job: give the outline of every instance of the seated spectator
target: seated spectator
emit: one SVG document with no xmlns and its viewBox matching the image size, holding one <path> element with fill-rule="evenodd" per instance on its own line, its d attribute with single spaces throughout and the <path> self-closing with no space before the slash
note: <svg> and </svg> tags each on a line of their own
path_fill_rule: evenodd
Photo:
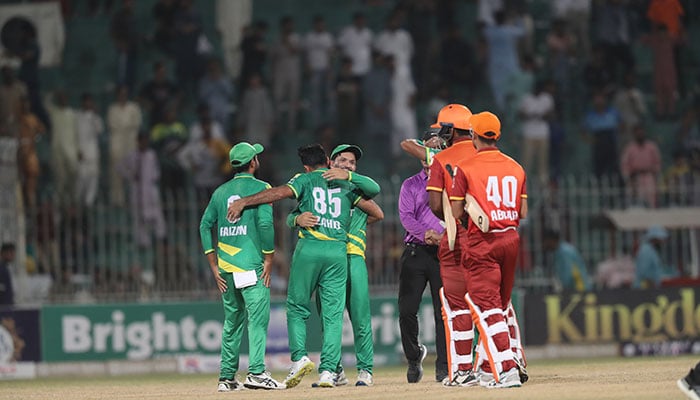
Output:
<svg viewBox="0 0 700 400">
<path fill-rule="evenodd" d="M 591 290 L 591 280 L 587 271 L 585 263 L 579 251 L 571 244 L 561 239 L 559 233 L 553 230 L 549 230 L 545 232 L 543 245 L 545 250 L 550 252 L 554 252 L 554 267 L 555 275 L 561 289 L 566 290 L 574 290 L 580 292 Z"/>
<path fill-rule="evenodd" d="M 666 229 L 657 225 L 649 227 L 644 237 L 644 240 L 637 253 L 635 264 L 636 270 L 635 275 L 634 288 L 652 288 L 659 287 L 661 282 L 665 278 L 674 276 L 678 274 L 669 271 L 662 261 L 660 253 L 662 245 L 668 237 L 668 233 Z"/>
<path fill-rule="evenodd" d="M 635 264 L 631 255 L 627 254 L 623 254 L 622 256 L 609 258 L 604 260 L 599 263 L 596 270 L 595 281 L 597 286 L 603 288 L 607 289 L 630 288 L 635 278 Z"/>
</svg>

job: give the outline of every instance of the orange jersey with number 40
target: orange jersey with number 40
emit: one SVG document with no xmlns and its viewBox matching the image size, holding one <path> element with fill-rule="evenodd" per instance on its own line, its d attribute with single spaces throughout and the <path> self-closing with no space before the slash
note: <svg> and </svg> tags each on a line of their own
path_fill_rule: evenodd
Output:
<svg viewBox="0 0 700 400">
<path fill-rule="evenodd" d="M 487 148 L 477 152 L 477 154 L 469 159 L 457 164 L 457 169 L 450 198 L 452 200 L 465 200 L 467 194 L 471 194 L 489 218 L 489 232 L 517 227 L 519 224 L 522 199 L 527 198 L 526 189 L 526 177 L 525 172 L 521 165 L 495 148 Z M 468 233 L 480 231 L 475 224 L 469 223 Z"/>
</svg>

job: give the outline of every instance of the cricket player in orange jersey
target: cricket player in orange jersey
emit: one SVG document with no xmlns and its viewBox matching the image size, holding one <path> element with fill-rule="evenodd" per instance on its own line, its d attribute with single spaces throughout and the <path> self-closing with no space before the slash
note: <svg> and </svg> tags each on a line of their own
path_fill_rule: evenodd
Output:
<svg viewBox="0 0 700 400">
<path fill-rule="evenodd" d="M 473 386 L 478 383 L 473 373 L 472 346 L 474 335 L 470 311 L 464 297 L 467 292 L 467 283 L 462 263 L 463 254 L 466 244 L 466 231 L 460 224 L 456 224 L 453 250 L 450 250 L 448 234 L 444 235 L 439 245 L 438 256 L 440 263 L 440 272 L 443 284 L 441 296 L 445 329 L 449 377 L 442 383 L 448 386 Z M 449 201 L 447 201 L 448 210 L 443 210 L 443 191 L 447 192 L 447 197 L 452 186 L 453 167 L 459 162 L 472 158 L 476 153 L 471 140 L 471 127 L 470 122 L 471 112 L 466 106 L 458 104 L 449 104 L 439 111 L 437 123 L 441 126 L 441 136 L 447 139 L 449 147 L 434 155 L 430 168 L 427 185 L 430 207 L 434 214 L 449 224 Z"/>
<path fill-rule="evenodd" d="M 501 135 L 501 125 L 499 119 L 489 111 L 472 115 L 470 121 L 473 133 L 473 145 L 477 152 L 475 156 L 456 164 L 454 182 L 451 193 L 451 203 L 454 216 L 467 222 L 467 244 L 464 252 L 467 280 L 469 284 L 469 291 L 465 298 L 471 311 L 471 315 L 483 339 L 483 350 L 489 362 L 484 362 L 479 384 L 491 388 L 517 387 L 521 385 L 520 372 L 512 349 L 511 336 L 507 322 L 507 317 L 515 275 L 516 262 L 519 250 L 520 240 L 517 229 L 521 218 L 525 218 L 527 213 L 526 175 L 524 170 L 516 161 L 499 151 L 496 144 Z"/>
</svg>

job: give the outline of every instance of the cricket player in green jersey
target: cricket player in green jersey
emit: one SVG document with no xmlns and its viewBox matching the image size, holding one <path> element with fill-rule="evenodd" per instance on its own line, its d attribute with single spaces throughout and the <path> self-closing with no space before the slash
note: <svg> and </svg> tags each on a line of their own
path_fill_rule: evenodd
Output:
<svg viewBox="0 0 700 400">
<path fill-rule="evenodd" d="M 253 389 L 286 389 L 285 385 L 273 379 L 265 367 L 264 359 L 270 311 L 270 272 L 274 250 L 274 229 L 271 204 L 264 204 L 245 210 L 237 219 L 227 219 L 227 206 L 242 197 L 268 189 L 271 185 L 253 177 L 260 165 L 257 155 L 263 151 L 263 145 L 240 142 L 230 150 L 229 156 L 235 172 L 233 179 L 219 186 L 213 194 L 200 222 L 200 236 L 202 245 L 218 287 L 222 294 L 225 318 L 222 335 L 221 362 L 218 391 L 223 392 L 240 389 L 244 386 Z M 235 379 L 239 363 L 239 352 L 246 316 L 248 324 L 249 350 L 249 370 L 243 385 Z M 211 228 L 217 227 L 217 241 L 215 250 L 212 240 Z"/>
<path fill-rule="evenodd" d="M 313 293 L 320 297 L 323 340 L 319 370 L 319 380 L 315 386 L 335 387 L 335 372 L 340 362 L 343 310 L 345 306 L 347 273 L 346 245 L 351 209 L 356 206 L 372 217 L 383 220 L 383 211 L 372 200 L 364 199 L 356 186 L 347 180 L 328 179 L 323 176 L 328 170 L 329 160 L 322 146 L 314 144 L 297 149 L 306 173 L 296 174 L 288 183 L 233 202 L 229 205 L 228 214 L 229 219 L 238 218 L 246 207 L 280 200 L 286 198 L 297 198 L 300 213 L 309 211 L 320 217 L 316 227 L 302 229 L 293 255 L 287 294 L 287 321 L 292 367 L 284 382 L 288 388 L 298 385 L 303 377 L 315 367 L 306 350 L 306 322 L 310 314 L 309 302 Z"/>
<path fill-rule="evenodd" d="M 354 342 L 358 374 L 355 386 L 373 386 L 373 344 L 367 268 L 365 260 L 366 238 L 366 225 L 377 220 L 370 218 L 362 210 L 354 209 L 351 214 L 350 227 L 348 233 L 347 250 L 348 264 L 347 273 L 346 304 L 353 330 Z M 362 151 L 357 145 L 341 144 L 336 147 L 331 154 L 331 169 L 322 174 L 326 178 L 348 180 L 358 188 L 366 198 L 372 198 L 380 192 L 380 187 L 373 179 L 356 173 L 357 162 L 362 156 Z M 289 227 L 314 228 L 321 218 L 310 212 L 300 213 L 297 208 L 287 217 L 287 223 Z M 348 381 L 340 363 L 336 371 L 336 386 L 345 385 Z"/>
</svg>

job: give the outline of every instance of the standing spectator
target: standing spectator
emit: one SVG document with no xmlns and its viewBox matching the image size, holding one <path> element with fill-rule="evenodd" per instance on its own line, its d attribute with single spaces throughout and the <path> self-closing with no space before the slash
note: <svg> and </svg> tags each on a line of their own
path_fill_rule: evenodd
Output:
<svg viewBox="0 0 700 400">
<path fill-rule="evenodd" d="M 130 153 L 120 162 L 119 172 L 126 181 L 129 187 L 129 195 L 134 241 L 139 247 L 146 249 L 151 247 L 153 233 L 160 242 L 166 238 L 166 227 L 159 190 L 160 169 L 155 151 L 149 147 L 149 136 L 141 133 L 138 137 L 138 148 Z"/>
<path fill-rule="evenodd" d="M 578 250 L 572 244 L 561 239 L 559 232 L 552 230 L 547 230 L 544 235 L 543 246 L 546 251 L 553 252 L 554 270 L 555 276 L 558 282 L 559 288 L 565 290 L 582 292 L 590 290 L 592 283 L 582 256 Z"/>
<path fill-rule="evenodd" d="M 624 144 L 632 138 L 633 129 L 644 122 L 647 114 L 647 108 L 643 94 L 636 84 L 636 74 L 632 71 L 628 71 L 624 79 L 624 84 L 615 94 L 613 105 L 619 112 L 622 124 L 622 128 L 621 132 Z"/>
<path fill-rule="evenodd" d="M 597 7 L 594 14 L 594 18 L 596 29 L 596 37 L 605 55 L 606 64 L 611 71 L 613 77 L 617 81 L 618 74 L 618 70 L 626 71 L 634 69 L 635 61 L 632 53 L 631 38 L 632 21 L 631 23 L 629 6 L 625 0 L 606 0 Z"/>
<path fill-rule="evenodd" d="M 548 58 L 551 77 L 556 83 L 558 87 L 558 91 L 564 99 L 569 99 L 570 87 L 572 78 L 571 71 L 576 64 L 576 38 L 569 32 L 569 28 L 564 20 L 557 19 L 552 22 L 552 29 L 546 36 L 548 54 Z"/>
<path fill-rule="evenodd" d="M 518 61 L 519 60 L 517 44 L 519 38 L 523 36 L 525 32 L 521 26 L 507 23 L 505 11 L 497 11 L 495 15 L 496 24 L 488 26 L 484 29 L 484 34 L 487 41 L 488 49 L 488 65 L 489 81 L 496 104 L 502 111 L 505 106 L 505 97 L 507 89 L 506 84 L 512 74 L 517 73 L 519 68 Z"/>
<path fill-rule="evenodd" d="M 223 392 L 241 389 L 241 384 L 236 379 L 244 325 L 247 321 L 250 363 L 244 386 L 251 389 L 285 389 L 286 385 L 276 381 L 265 368 L 265 354 L 267 333 L 270 316 L 270 285 L 272 265 L 274 254 L 274 228 L 271 204 L 263 204 L 257 207 L 247 209 L 239 219 L 227 219 L 227 206 L 242 196 L 258 193 L 271 187 L 268 183 L 254 178 L 254 174 L 260 165 L 257 155 L 263 151 L 262 146 L 241 142 L 231 149 L 230 162 L 236 169 L 236 176 L 217 189 L 205 210 L 200 223 L 200 235 L 202 246 L 218 289 L 222 294 L 225 318 L 222 335 L 221 362 L 218 391 Z M 217 226 L 216 249 L 212 240 L 212 229 Z M 242 227 L 248 233 L 241 235 L 224 233 L 239 231 Z"/>
<path fill-rule="evenodd" d="M 592 107 L 586 114 L 584 118 L 584 124 L 589 141 L 592 142 L 592 155 L 593 171 L 596 177 L 599 178 L 606 176 L 610 178 L 616 178 L 619 174 L 618 166 L 616 162 L 618 159 L 618 137 L 620 129 L 620 119 L 619 114 L 615 108 L 608 104 L 607 95 L 599 91 L 593 96 Z"/>
<path fill-rule="evenodd" d="M 593 93 L 600 92 L 607 93 L 611 92 L 615 81 L 615 74 L 610 70 L 605 51 L 602 46 L 595 46 L 592 51 L 592 55 L 590 60 L 585 66 L 583 70 L 583 79 L 585 86 L 586 94 L 592 97 Z"/>
<path fill-rule="evenodd" d="M 142 114 L 138 103 L 130 100 L 127 87 L 123 85 L 118 87 L 116 94 L 116 101 L 109 106 L 107 117 L 107 121 L 109 132 L 110 170 L 110 196 L 112 204 L 122 207 L 125 205 L 125 197 L 124 193 L 123 180 L 119 173 L 119 165 L 125 156 L 131 153 L 136 149 L 138 132 L 141 128 L 142 122 Z"/>
<path fill-rule="evenodd" d="M 506 102 L 507 106 L 508 114 L 518 115 L 512 111 L 518 110 L 522 102 L 524 96 L 531 93 L 534 90 L 535 82 L 536 67 L 534 58 L 531 55 L 527 54 L 521 57 L 519 70 L 511 75 L 507 82 Z"/>
<path fill-rule="evenodd" d="M 142 104 L 142 108 L 148 112 L 148 116 L 149 126 L 153 127 L 164 120 L 165 108 L 172 107 L 179 110 L 180 102 L 180 92 L 177 85 L 168 78 L 166 66 L 162 61 L 154 62 L 153 69 L 153 78 L 145 83 L 140 92 L 139 99 Z"/>
<path fill-rule="evenodd" d="M 77 175 L 78 171 L 78 140 L 76 124 L 76 111 L 70 107 L 66 93 L 60 90 L 46 97 L 46 107 L 49 113 L 52 127 L 51 149 L 52 169 L 57 199 L 61 206 L 72 204 L 75 199 Z"/>
<path fill-rule="evenodd" d="M 519 164 L 499 151 L 496 145 L 501 135 L 501 127 L 499 119 L 489 111 L 471 115 L 470 121 L 473 131 L 473 143 L 477 153 L 466 161 L 458 164 L 451 194 L 453 216 L 464 222 L 471 217 L 468 227 L 466 253 L 463 258 L 469 287 L 465 297 L 479 331 L 484 333 L 479 346 L 484 348 L 488 363 L 484 358 L 482 366 L 484 372 L 480 377 L 480 384 L 492 388 L 518 387 L 528 379 L 523 369 L 524 359 L 519 341 L 519 334 L 511 302 L 512 290 L 515 278 L 515 269 L 520 247 L 520 239 L 517 229 L 521 219 L 527 218 L 527 197 L 525 181 L 525 172 Z M 475 205 L 470 201 L 470 216 L 464 213 L 466 196 L 473 196 Z M 474 210 L 474 206 L 485 214 L 488 224 L 483 224 L 483 214 L 480 218 Z M 498 219 L 490 217 L 499 214 L 512 216 Z M 499 187 L 511 189 L 499 191 Z"/>
<path fill-rule="evenodd" d="M 133 94 L 136 76 L 138 44 L 140 40 L 134 8 L 134 0 L 124 0 L 122 3 L 122 8 L 116 13 L 112 19 L 110 27 L 110 33 L 117 53 L 116 72 L 116 85 L 126 85 L 129 94 Z"/>
<path fill-rule="evenodd" d="M 399 322 L 403 351 L 408 362 L 407 379 L 409 383 L 419 382 L 423 375 L 422 363 L 427 354 L 427 348 L 418 341 L 419 328 L 417 314 L 424 290 L 429 282 L 433 308 L 433 314 L 435 325 L 435 340 L 437 355 L 435 366 L 435 379 L 440 382 L 447 377 L 447 355 L 444 323 L 441 316 L 442 312 L 440 294 L 442 283 L 438 258 L 438 245 L 444 234 L 444 229 L 439 219 L 431 212 L 428 202 L 428 193 L 426 189 L 428 177 L 428 164 L 421 159 L 422 168 L 420 172 L 404 180 L 400 190 L 399 201 L 399 213 L 400 221 L 406 232 L 404 239 L 405 248 L 400 260 L 401 270 L 399 277 L 398 303 L 399 307 Z"/>
<path fill-rule="evenodd" d="M 418 136 L 418 131 L 415 110 L 416 87 L 413 81 L 411 74 L 405 68 L 397 67 L 395 63 L 391 63 L 392 74 L 391 83 L 391 100 L 390 105 L 391 127 L 391 141 L 390 146 L 394 158 L 398 157 L 400 153 L 400 148 L 399 143 L 405 139 L 416 139 Z"/>
<path fill-rule="evenodd" d="M 208 61 L 205 75 L 200 79 L 198 92 L 199 100 L 207 104 L 211 114 L 211 118 L 219 124 L 225 132 L 228 132 L 230 127 L 229 121 L 231 112 L 233 108 L 234 87 L 230 79 L 223 74 L 220 59 L 212 58 Z"/>
<path fill-rule="evenodd" d="M 16 137 L 18 133 L 18 120 L 17 111 L 19 110 L 22 99 L 28 97 L 26 85 L 17 79 L 13 69 L 8 66 L 1 67 L 2 79 L 2 84 L 0 84 L 0 136 Z"/>
<path fill-rule="evenodd" d="M 294 30 L 294 21 L 291 16 L 285 16 L 280 21 L 279 25 L 280 31 L 278 40 L 271 52 L 272 58 L 272 73 L 273 95 L 278 118 L 281 123 L 281 116 L 286 113 L 287 126 L 280 125 L 281 128 L 294 133 L 297 127 L 297 114 L 299 110 L 299 100 L 301 81 L 301 40 L 299 36 Z"/>
<path fill-rule="evenodd" d="M 524 140 L 523 147 L 523 154 L 522 158 L 524 167 L 531 179 L 537 177 L 540 183 L 544 183 L 548 182 L 549 176 L 549 157 L 550 131 L 548 121 L 555 111 L 553 97 L 545 89 L 546 82 L 538 82 L 535 87 L 532 93 L 526 94 L 523 98 L 520 105 L 520 113 L 522 120 L 522 132 Z M 538 167 L 537 174 L 534 173 L 533 160 L 537 160 Z"/>
<path fill-rule="evenodd" d="M 32 112 L 38 117 L 45 126 L 50 126 L 50 121 L 42 103 L 39 70 L 39 63 L 41 52 L 37 36 L 36 28 L 31 24 L 25 24 L 21 33 L 21 49 L 14 55 L 22 61 L 17 76 L 26 86 L 28 98 L 30 102 Z"/>
<path fill-rule="evenodd" d="M 339 136 L 344 139 L 354 137 L 357 133 L 359 126 L 357 112 L 362 93 L 359 79 L 353 74 L 352 67 L 352 60 L 348 57 L 343 57 L 340 64 L 338 75 L 336 79 L 335 86 L 336 123 Z"/>
<path fill-rule="evenodd" d="M 151 142 L 157 152 L 160 169 L 160 174 L 161 190 L 168 195 L 172 195 L 177 191 L 182 191 L 182 184 L 185 180 L 185 173 L 181 166 L 177 161 L 177 155 L 188 139 L 188 133 L 186 127 L 182 122 L 178 121 L 176 111 L 172 108 L 165 110 L 165 120 L 152 128 L 150 134 Z"/>
<path fill-rule="evenodd" d="M 363 13 L 359 12 L 353 15 L 353 23 L 342 29 L 337 41 L 340 48 L 344 56 L 349 58 L 352 63 L 352 74 L 361 80 L 370 70 L 372 66 L 372 51 L 373 33 L 366 25 L 366 17 Z"/>
<path fill-rule="evenodd" d="M 155 31 L 153 35 L 153 40 L 160 51 L 167 55 L 172 56 L 173 54 L 173 49 L 175 33 L 175 26 L 174 21 L 179 5 L 179 0 L 158 0 L 153 6 L 151 13 L 155 21 Z"/>
<path fill-rule="evenodd" d="M 10 306 L 14 304 L 14 294 L 12 272 L 12 264 L 14 263 L 16 254 L 15 245 L 10 243 L 3 243 L 0 249 L 0 306 Z"/>
<path fill-rule="evenodd" d="M 634 200 L 642 200 L 645 205 L 652 208 L 656 207 L 657 201 L 657 177 L 661 170 L 661 158 L 659 149 L 657 144 L 647 138 L 644 128 L 638 125 L 633 128 L 633 136 L 634 140 L 629 142 L 622 151 L 620 171 L 628 189 L 631 189 Z"/>
<path fill-rule="evenodd" d="M 635 279 L 632 287 L 645 289 L 650 288 L 658 288 L 663 279 L 672 275 L 668 273 L 660 255 L 661 247 L 668 237 L 668 233 L 666 229 L 658 225 L 654 225 L 649 227 L 644 236 L 644 239 L 637 253 L 635 261 Z"/>
<path fill-rule="evenodd" d="M 76 124 L 78 144 L 78 161 L 77 199 L 81 205 L 90 207 L 93 206 L 97 196 L 99 182 L 100 164 L 99 138 L 102 134 L 104 130 L 104 125 L 102 117 L 97 114 L 92 94 L 84 93 L 81 98 L 82 105 L 81 110 L 76 113 Z"/>
<path fill-rule="evenodd" d="M 564 20 L 574 35 L 578 45 L 580 58 L 585 59 L 589 57 L 591 49 L 589 28 L 590 26 L 591 0 L 554 0 L 552 3 L 554 17 Z"/>
<path fill-rule="evenodd" d="M 676 103 L 678 96 L 678 80 L 675 56 L 674 51 L 675 40 L 670 34 L 665 26 L 661 24 L 655 24 L 652 33 L 642 38 L 642 42 L 651 48 L 654 69 L 653 82 L 656 104 L 656 116 L 661 119 L 674 116 L 676 111 Z"/>
<path fill-rule="evenodd" d="M 375 49 L 386 56 L 392 56 L 395 70 L 400 76 L 412 76 L 411 64 L 414 52 L 414 47 L 412 37 L 405 29 L 401 28 L 401 14 L 396 12 L 387 17 L 385 28 L 376 37 L 374 45 Z M 396 145 L 391 148 L 397 148 Z"/>
<path fill-rule="evenodd" d="M 473 96 L 476 82 L 479 77 L 473 46 L 462 36 L 462 25 L 453 25 L 448 28 L 440 45 L 441 81 L 448 82 L 452 86 L 456 85 L 459 89 L 463 90 L 466 96 Z"/>
<path fill-rule="evenodd" d="M 195 86 L 201 76 L 202 70 L 202 60 L 198 51 L 198 45 L 201 38 L 203 28 L 201 16 L 193 5 L 193 0 L 180 0 L 180 6 L 175 16 L 174 23 L 174 32 L 173 53 L 175 64 L 175 75 L 180 86 L 184 88 L 185 94 L 189 97 L 196 93 Z"/>
<path fill-rule="evenodd" d="M 264 71 L 263 71 L 267 55 L 267 48 L 265 42 L 265 38 L 268 27 L 267 23 L 263 21 L 257 21 L 252 27 L 244 28 L 243 38 L 241 42 L 242 64 L 239 79 L 239 88 L 246 88 L 252 75 L 257 75 L 262 78 Z"/>
<path fill-rule="evenodd" d="M 197 108 L 197 115 L 198 119 L 190 126 L 189 133 L 189 141 L 200 141 L 204 136 L 204 125 L 207 125 L 210 132 L 210 137 L 220 140 L 226 140 L 225 132 L 221 124 L 217 121 L 213 119 L 211 110 L 207 103 L 200 103 Z"/>
<path fill-rule="evenodd" d="M 369 139 L 381 143 L 387 143 L 389 133 L 391 129 L 391 118 L 389 106 L 392 98 L 391 71 L 389 67 L 390 60 L 378 52 L 374 52 L 372 68 L 362 81 L 362 102 L 364 109 L 365 132 Z"/>
<path fill-rule="evenodd" d="M 333 110 L 332 87 L 332 79 L 331 58 L 333 53 L 334 41 L 333 37 L 326 29 L 325 21 L 322 16 L 317 15 L 313 17 L 313 30 L 307 33 L 304 42 L 304 46 L 306 53 L 306 57 L 307 67 L 310 73 L 310 80 L 311 116 L 312 126 L 316 127 L 320 124 L 332 118 Z"/>
<path fill-rule="evenodd" d="M 672 38 L 677 39 L 681 36 L 683 30 L 683 26 L 681 18 L 685 14 L 680 0 L 651 0 L 647 9 L 647 18 L 654 24 L 660 24 L 664 25 Z"/>
<path fill-rule="evenodd" d="M 245 141 L 261 143 L 264 147 L 271 144 L 275 120 L 275 114 L 271 98 L 267 89 L 263 84 L 260 74 L 251 74 L 247 87 L 243 94 L 243 98 L 240 105 L 240 110 L 237 116 L 237 124 L 238 130 L 243 132 L 241 136 Z"/>
<path fill-rule="evenodd" d="M 19 125 L 19 145 L 17 154 L 24 198 L 29 209 L 32 212 L 36 210 L 37 184 L 40 173 L 40 166 L 36 146 L 39 137 L 46 132 L 46 128 L 34 113 L 32 113 L 29 100 L 26 98 L 20 102 L 20 108 L 18 113 Z"/>
</svg>

